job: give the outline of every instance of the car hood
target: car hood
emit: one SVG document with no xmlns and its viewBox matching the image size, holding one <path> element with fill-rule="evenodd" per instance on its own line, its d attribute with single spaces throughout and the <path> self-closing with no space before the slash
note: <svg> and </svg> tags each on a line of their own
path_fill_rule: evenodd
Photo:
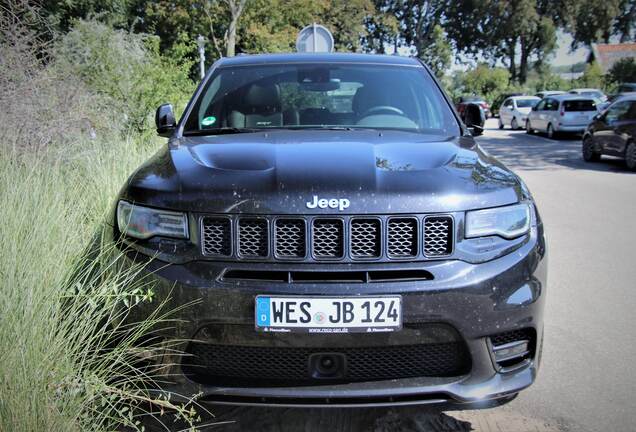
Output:
<svg viewBox="0 0 636 432">
<path fill-rule="evenodd" d="M 450 138 L 398 131 L 286 131 L 174 138 L 131 176 L 121 194 L 122 198 L 150 206 L 199 212 L 267 214 L 335 213 L 348 214 L 368 214 L 448 212 L 498 206 L 518 202 L 523 194 L 517 177 L 476 145 L 471 137 Z M 347 209 L 320 208 L 308 209 L 306 203 L 314 200 L 314 195 L 321 199 L 348 199 L 351 205 Z"/>
</svg>

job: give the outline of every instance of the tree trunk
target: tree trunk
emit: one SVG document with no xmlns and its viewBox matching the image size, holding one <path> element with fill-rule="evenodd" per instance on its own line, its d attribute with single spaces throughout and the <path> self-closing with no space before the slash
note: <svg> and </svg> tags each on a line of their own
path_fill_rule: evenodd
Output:
<svg viewBox="0 0 636 432">
<path fill-rule="evenodd" d="M 509 46 L 509 67 L 510 77 L 509 82 L 511 83 L 515 81 L 517 77 L 516 62 L 515 58 L 516 56 L 516 39 L 508 40 Z"/>
<path fill-rule="evenodd" d="M 228 4 L 230 9 L 231 18 L 226 36 L 226 56 L 230 57 L 235 55 L 236 35 L 237 28 L 239 19 L 241 15 L 247 1 L 248 0 L 228 0 Z"/>
<path fill-rule="evenodd" d="M 520 42 L 521 51 L 519 72 L 518 77 L 518 84 L 525 84 L 527 79 L 528 69 L 528 61 L 529 53 L 528 44 L 525 37 L 521 37 Z"/>
</svg>

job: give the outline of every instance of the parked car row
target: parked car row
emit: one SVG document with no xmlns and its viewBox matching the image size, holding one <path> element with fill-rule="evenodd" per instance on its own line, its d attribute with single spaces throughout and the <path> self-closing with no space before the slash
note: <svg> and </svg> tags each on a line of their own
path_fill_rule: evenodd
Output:
<svg viewBox="0 0 636 432">
<path fill-rule="evenodd" d="M 549 139 L 561 133 L 583 134 L 582 151 L 584 160 L 590 162 L 599 161 L 602 155 L 609 155 L 623 158 L 629 169 L 636 170 L 636 92 L 617 94 L 609 99 L 597 89 L 574 89 L 567 93 L 562 91 L 551 91 L 539 92 L 535 96 L 519 95 L 508 95 L 499 106 L 498 112 L 499 116 L 498 125 L 500 130 L 509 125 L 513 130 L 525 127 L 527 134 L 545 133 Z M 636 85 L 624 84 L 618 90 L 636 90 Z"/>
</svg>

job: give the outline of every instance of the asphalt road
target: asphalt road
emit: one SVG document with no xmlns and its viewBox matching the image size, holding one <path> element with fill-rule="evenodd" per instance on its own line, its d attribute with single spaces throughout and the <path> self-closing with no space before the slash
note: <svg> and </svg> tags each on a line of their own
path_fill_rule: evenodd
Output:
<svg viewBox="0 0 636 432">
<path fill-rule="evenodd" d="M 546 226 L 549 250 L 549 280 L 543 362 L 537 382 L 505 407 L 472 411 L 450 411 L 421 407 L 357 410 L 317 409 L 313 410 L 233 408 L 218 414 L 216 421 L 236 421 L 231 425 L 220 425 L 203 430 L 306 431 L 411 431 L 430 432 L 453 431 L 514 432 L 537 431 L 636 431 L 636 198 L 636 173 L 629 173 L 617 159 L 604 159 L 599 163 L 588 164 L 581 159 L 580 138 L 553 140 L 538 136 L 527 136 L 524 131 L 497 130 L 495 120 L 488 120 L 486 133 L 478 139 L 486 150 L 504 162 L 525 180 L 537 201 Z"/>
</svg>

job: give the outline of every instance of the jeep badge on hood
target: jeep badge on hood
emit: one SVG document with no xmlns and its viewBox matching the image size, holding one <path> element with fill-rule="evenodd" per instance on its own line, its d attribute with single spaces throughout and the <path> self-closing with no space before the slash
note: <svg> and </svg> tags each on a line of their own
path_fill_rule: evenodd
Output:
<svg viewBox="0 0 636 432">
<path fill-rule="evenodd" d="M 342 211 L 350 206 L 350 201 L 345 198 L 335 199 L 337 198 L 324 199 L 320 199 L 315 194 L 313 197 L 313 201 L 306 203 L 306 206 L 311 209 L 317 208 L 318 207 L 322 209 L 328 208 L 336 209 L 336 208 L 340 211 Z"/>
</svg>

